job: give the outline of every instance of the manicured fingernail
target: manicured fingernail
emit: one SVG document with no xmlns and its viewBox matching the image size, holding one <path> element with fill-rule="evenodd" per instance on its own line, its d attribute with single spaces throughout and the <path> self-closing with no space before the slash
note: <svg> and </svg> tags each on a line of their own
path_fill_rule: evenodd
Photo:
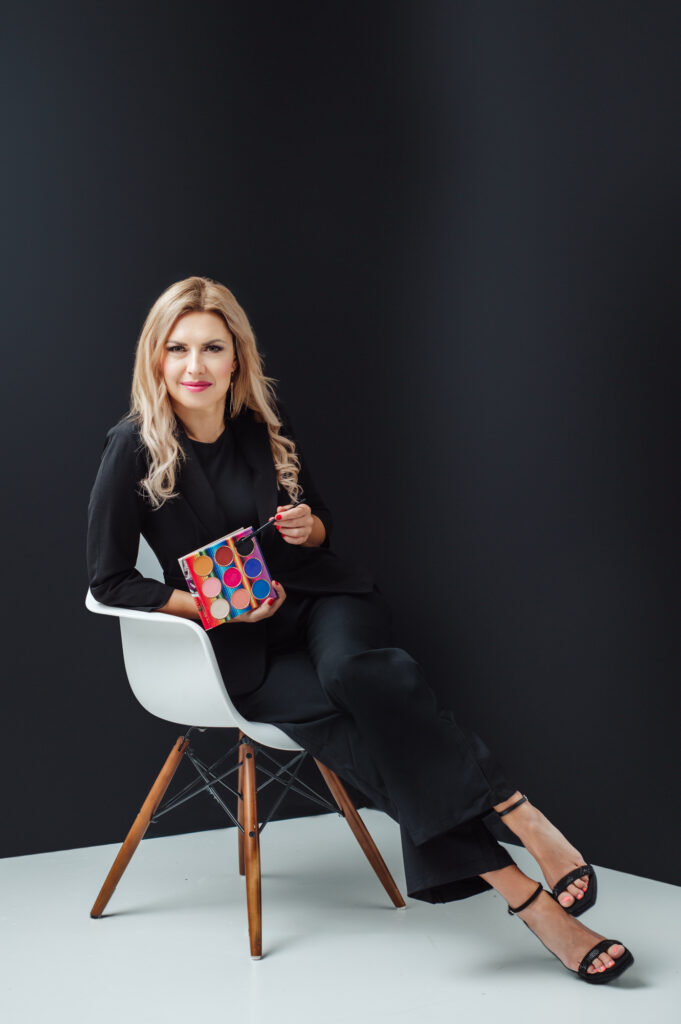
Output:
<svg viewBox="0 0 681 1024">
<path fill-rule="evenodd" d="M 277 514 L 275 518 L 277 519 L 275 520 L 280 520 L 282 518 L 281 514 Z"/>
<path fill-rule="evenodd" d="M 280 529 L 279 525 L 275 525 L 277 526 L 275 527 L 277 531 L 280 531 Z"/>
<path fill-rule="evenodd" d="M 278 581 L 274 580 L 272 580 L 272 584 L 275 586 L 279 586 Z"/>
<path fill-rule="evenodd" d="M 269 598 L 268 600 L 268 604 L 271 605 L 275 603 L 275 599 L 273 598 Z"/>
</svg>

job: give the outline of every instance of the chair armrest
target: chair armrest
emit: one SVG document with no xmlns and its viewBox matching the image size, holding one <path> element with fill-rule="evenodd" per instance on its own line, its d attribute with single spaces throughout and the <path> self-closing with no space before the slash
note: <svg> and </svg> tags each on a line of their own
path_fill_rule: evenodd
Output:
<svg viewBox="0 0 681 1024">
<path fill-rule="evenodd" d="M 150 623 L 158 622 L 167 626 L 170 620 L 180 628 L 186 627 L 200 635 L 204 635 L 205 631 L 199 623 L 190 619 L 161 612 L 150 612 L 116 606 L 107 605 L 99 602 L 94 598 L 89 588 L 85 600 L 86 609 L 94 613 L 115 616 L 121 619 L 135 619 Z"/>
</svg>

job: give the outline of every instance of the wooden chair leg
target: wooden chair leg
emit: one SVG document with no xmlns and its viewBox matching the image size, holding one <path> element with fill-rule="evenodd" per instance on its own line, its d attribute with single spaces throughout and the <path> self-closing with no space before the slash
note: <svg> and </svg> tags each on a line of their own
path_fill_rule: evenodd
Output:
<svg viewBox="0 0 681 1024">
<path fill-rule="evenodd" d="M 240 795 L 237 802 L 237 818 L 239 825 L 243 827 L 244 822 L 243 807 L 243 752 L 244 748 L 241 742 L 244 734 L 239 729 L 238 768 L 238 773 L 237 790 Z M 239 875 L 245 876 L 244 847 L 244 835 L 241 828 L 237 828 Z"/>
<path fill-rule="evenodd" d="M 257 802 L 255 749 L 251 743 L 244 743 L 241 748 L 243 752 L 243 801 L 245 869 L 250 947 L 251 959 L 260 959 L 262 955 L 261 869 L 260 864 L 259 829 Z"/>
<path fill-rule="evenodd" d="M 377 847 L 364 823 L 359 815 L 344 786 L 336 774 L 315 758 L 316 763 L 336 802 L 346 819 L 358 842 L 388 895 L 396 908 L 405 908 L 405 902 Z"/>
<path fill-rule="evenodd" d="M 153 785 L 117 855 L 90 913 L 91 918 L 97 918 L 101 916 L 134 853 L 147 830 L 150 822 L 162 799 L 176 771 L 189 744 L 189 740 L 179 736 L 162 769 Z"/>
</svg>

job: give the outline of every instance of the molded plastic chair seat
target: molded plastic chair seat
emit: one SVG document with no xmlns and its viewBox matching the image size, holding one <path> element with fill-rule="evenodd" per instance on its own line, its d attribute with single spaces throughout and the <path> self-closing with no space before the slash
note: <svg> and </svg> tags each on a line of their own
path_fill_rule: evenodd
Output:
<svg viewBox="0 0 681 1024">
<path fill-rule="evenodd" d="M 152 714 L 167 721 L 204 728 L 211 727 L 240 729 L 257 742 L 276 749 L 298 751 L 303 749 L 273 724 L 246 721 L 235 708 L 224 685 L 214 652 L 206 632 L 198 622 L 161 612 L 148 612 L 105 605 L 96 601 L 88 588 L 85 607 L 95 613 L 119 618 L 125 667 L 130 685 L 139 702 Z M 249 628 L 227 625 L 222 628 Z"/>
</svg>

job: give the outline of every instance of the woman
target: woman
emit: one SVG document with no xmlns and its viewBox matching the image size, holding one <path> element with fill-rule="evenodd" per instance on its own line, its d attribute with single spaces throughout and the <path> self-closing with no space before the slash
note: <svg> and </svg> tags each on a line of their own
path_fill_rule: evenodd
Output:
<svg viewBox="0 0 681 1024">
<path fill-rule="evenodd" d="M 150 310 L 137 346 L 130 412 L 110 430 L 90 499 L 87 554 L 92 595 L 102 603 L 199 619 L 198 612 L 176 559 L 239 527 L 274 520 L 272 528 L 261 533 L 261 545 L 275 583 L 274 595 L 262 606 L 208 632 L 225 684 L 237 708 L 247 719 L 272 722 L 399 822 L 409 896 L 429 902 L 448 902 L 494 887 L 553 954 L 588 983 L 610 982 L 634 961 L 626 947 L 582 926 L 575 918 L 595 902 L 597 878 L 564 836 L 516 789 L 477 735 L 458 726 L 449 710 L 439 709 L 416 661 L 391 643 L 388 605 L 367 571 L 330 550 L 331 516 L 316 488 L 284 411 L 276 401 L 272 379 L 265 376 L 248 317 L 227 288 L 206 278 L 192 277 L 168 287 Z M 554 896 L 522 873 L 482 820 L 497 813 L 536 859 Z M 143 577 L 135 568 L 140 532 L 147 539 L 163 567 L 165 583 Z"/>
</svg>

